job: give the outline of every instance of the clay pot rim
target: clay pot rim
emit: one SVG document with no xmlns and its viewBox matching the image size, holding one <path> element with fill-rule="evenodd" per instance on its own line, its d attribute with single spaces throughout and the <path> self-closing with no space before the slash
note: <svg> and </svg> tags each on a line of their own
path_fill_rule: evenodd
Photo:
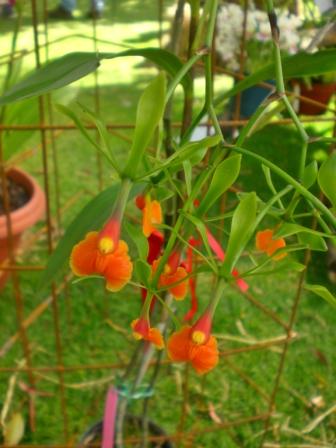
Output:
<svg viewBox="0 0 336 448">
<path fill-rule="evenodd" d="M 13 237 L 19 234 L 29 227 L 36 223 L 42 216 L 45 210 L 45 194 L 39 185 L 33 177 L 21 169 L 16 167 L 14 167 L 8 170 L 7 175 L 27 190 L 30 196 L 28 202 L 21 207 L 15 210 L 10 213 L 12 231 Z M 6 215 L 0 215 L 0 238 L 7 238 L 7 219 Z"/>
</svg>

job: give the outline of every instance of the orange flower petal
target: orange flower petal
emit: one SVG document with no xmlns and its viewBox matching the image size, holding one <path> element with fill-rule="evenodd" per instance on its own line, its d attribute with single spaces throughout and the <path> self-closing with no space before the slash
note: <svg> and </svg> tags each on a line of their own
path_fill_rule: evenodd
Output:
<svg viewBox="0 0 336 448">
<path fill-rule="evenodd" d="M 98 255 L 96 264 L 97 272 L 101 273 L 105 277 L 106 281 L 106 288 L 110 291 L 116 292 L 120 290 L 130 279 L 132 274 L 133 266 L 128 254 L 128 246 L 124 241 L 120 240 L 117 248 L 115 252 L 108 254 L 104 255 L 100 254 Z"/>
<path fill-rule="evenodd" d="M 182 267 L 178 267 L 174 273 L 169 275 L 165 275 L 164 283 L 167 287 L 171 284 L 179 283 L 175 286 L 169 288 L 169 291 L 173 296 L 176 300 L 183 300 L 186 295 L 188 290 L 188 286 L 187 271 Z"/>
<path fill-rule="evenodd" d="M 271 256 L 278 250 L 286 246 L 286 243 L 284 239 L 283 238 L 279 238 L 281 239 L 272 240 L 267 250 L 267 254 L 270 256 Z M 285 252 L 278 255 L 273 256 L 273 259 L 278 260 L 279 260 L 285 257 L 287 255 Z"/>
<path fill-rule="evenodd" d="M 73 247 L 70 257 L 70 266 L 74 274 L 78 276 L 82 276 L 91 275 L 96 273 L 96 260 L 98 253 L 97 245 L 98 243 L 98 232 L 89 232 L 86 236 L 84 240 L 81 241 Z"/>
<path fill-rule="evenodd" d="M 147 340 L 152 343 L 159 349 L 163 349 L 164 347 L 164 341 L 162 335 L 158 329 L 156 328 L 150 328 Z"/>
<path fill-rule="evenodd" d="M 202 374 L 206 373 L 213 369 L 218 363 L 219 354 L 218 351 L 216 338 L 211 335 L 207 343 L 201 345 L 197 345 L 193 344 L 190 348 L 189 354 L 192 365 L 198 374 Z"/>
<path fill-rule="evenodd" d="M 256 248 L 261 251 L 267 253 L 267 255 L 271 257 L 276 251 L 286 246 L 286 242 L 283 238 L 273 239 L 273 230 L 267 228 L 266 230 L 258 232 L 256 236 Z M 275 260 L 279 260 L 283 258 L 288 254 L 283 253 L 272 257 Z"/>
<path fill-rule="evenodd" d="M 156 200 L 155 200 L 151 202 L 151 206 L 152 222 L 154 224 L 161 224 L 162 222 L 162 211 L 160 203 Z"/>
<path fill-rule="evenodd" d="M 143 220 L 142 222 L 144 235 L 148 238 L 155 230 L 155 224 L 162 224 L 162 212 L 161 207 L 159 202 L 155 200 L 151 202 L 150 198 L 146 198 L 146 204 L 143 210 Z"/>
<path fill-rule="evenodd" d="M 131 326 L 134 331 L 133 335 L 134 335 L 135 339 L 143 339 L 154 344 L 158 349 L 164 349 L 164 341 L 162 335 L 158 329 L 149 327 L 149 322 L 142 318 L 134 320 L 131 324 Z M 140 325 L 138 324 L 141 323 L 140 328 L 136 327 Z"/>
<path fill-rule="evenodd" d="M 256 248 L 261 251 L 266 252 L 271 241 L 272 240 L 273 232 L 271 229 L 267 229 L 262 231 L 257 232 L 256 237 Z"/>
<path fill-rule="evenodd" d="M 190 336 L 191 328 L 190 326 L 185 326 L 180 330 L 172 334 L 168 340 L 167 345 L 168 354 L 169 358 L 173 361 L 181 362 L 185 361 L 189 361 Z"/>
</svg>

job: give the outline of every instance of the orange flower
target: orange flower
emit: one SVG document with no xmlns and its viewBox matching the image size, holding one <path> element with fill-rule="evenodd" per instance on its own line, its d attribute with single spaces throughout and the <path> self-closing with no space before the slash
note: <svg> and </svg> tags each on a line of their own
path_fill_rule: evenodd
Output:
<svg viewBox="0 0 336 448">
<path fill-rule="evenodd" d="M 158 349 L 164 349 L 164 343 L 163 338 L 159 330 L 155 328 L 151 328 L 148 319 L 144 317 L 140 317 L 140 318 L 135 320 L 130 324 L 134 332 L 133 335 L 136 339 L 143 339 L 154 344 Z"/>
<path fill-rule="evenodd" d="M 106 288 L 110 291 L 114 292 L 120 290 L 130 280 L 132 272 L 133 266 L 128 254 L 128 247 L 125 241 L 119 240 L 114 240 L 109 237 L 102 231 L 101 234 L 97 232 L 89 232 L 84 239 L 74 246 L 70 258 L 70 266 L 74 274 L 78 276 L 86 276 L 96 274 L 104 276 L 106 280 Z"/>
<path fill-rule="evenodd" d="M 283 238 L 273 239 L 274 230 L 270 229 L 266 229 L 262 231 L 259 231 L 256 236 L 256 248 L 261 251 L 266 253 L 268 256 L 272 256 L 276 251 L 286 246 L 286 242 Z M 274 260 L 279 260 L 283 258 L 288 254 L 282 253 L 274 256 L 273 257 Z"/>
<path fill-rule="evenodd" d="M 210 335 L 208 339 L 204 342 L 198 342 L 199 340 L 203 340 L 203 337 L 199 338 L 203 333 L 199 330 L 194 331 L 194 327 L 186 326 L 181 329 L 182 330 L 176 332 L 171 335 L 167 343 L 168 355 L 172 361 L 181 362 L 190 362 L 198 374 L 203 374 L 208 372 L 216 366 L 218 362 L 218 355 L 217 342 L 214 336 Z"/>
<path fill-rule="evenodd" d="M 161 206 L 159 202 L 155 200 L 152 201 L 149 194 L 144 197 L 139 195 L 136 199 L 136 204 L 138 208 L 142 210 L 143 215 L 142 220 L 143 233 L 147 238 L 156 230 L 155 225 L 162 224 L 162 213 Z"/>
<path fill-rule="evenodd" d="M 187 272 L 185 268 L 181 266 L 178 266 L 177 258 L 175 253 L 173 253 L 165 267 L 163 273 L 160 275 L 158 287 L 168 287 L 169 291 L 173 296 L 177 300 L 183 300 L 187 294 L 188 286 Z M 160 258 L 153 261 L 152 268 L 152 272 L 155 273 L 160 262 Z M 170 287 L 170 285 L 175 285 Z"/>
</svg>

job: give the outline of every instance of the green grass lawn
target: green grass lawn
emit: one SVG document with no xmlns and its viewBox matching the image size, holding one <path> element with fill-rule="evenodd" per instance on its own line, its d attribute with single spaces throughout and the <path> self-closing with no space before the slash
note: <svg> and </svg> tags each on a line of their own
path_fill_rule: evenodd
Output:
<svg viewBox="0 0 336 448">
<path fill-rule="evenodd" d="M 333 371 L 336 364 L 335 339 L 336 314 L 331 306 L 311 294 L 303 293 L 295 328 L 296 338 L 290 345 L 277 399 L 277 404 L 270 432 L 265 439 L 283 446 L 302 445 L 336 447 L 336 413 L 330 414 L 308 434 L 299 434 L 313 419 L 335 405 L 336 390 Z M 128 286 L 118 294 L 105 293 L 101 280 L 94 279 L 70 284 L 58 296 L 60 329 L 64 366 L 126 363 L 135 345 L 129 325 L 138 315 L 141 307 L 140 295 L 136 288 Z M 189 393 L 185 431 L 195 431 L 216 426 L 211 408 L 222 423 L 266 413 L 282 349 L 280 345 L 265 349 L 222 358 L 218 367 L 205 377 L 200 377 L 191 371 L 189 377 Z M 56 150 L 59 167 L 59 182 L 63 227 L 67 226 L 78 212 L 98 190 L 96 155 L 76 130 L 57 133 Z M 132 123 L 135 117 L 135 105 L 144 87 L 157 70 L 137 57 L 103 62 L 98 72 L 100 115 L 107 123 Z M 158 14 L 156 2 L 145 0 L 141 1 L 108 1 L 104 17 L 97 27 L 99 51 L 120 51 L 120 44 L 140 47 L 157 46 Z M 227 287 L 214 321 L 214 332 L 218 337 L 220 350 L 224 351 L 283 336 L 284 330 L 252 305 L 235 289 Z M 107 385 L 115 382 L 122 371 L 107 369 L 77 370 L 64 373 L 66 405 L 69 423 L 70 443 L 75 443 L 88 426 L 101 418 Z M 54 371 L 35 373 L 36 390 L 46 393 L 36 397 L 36 432 L 31 432 L 28 425 L 22 443 L 51 445 L 63 443 L 63 426 L 60 408 L 59 377 Z M 185 366 L 165 364 L 161 370 L 149 411 L 150 418 L 172 434 L 176 430 L 182 410 Z M 248 139 L 247 146 L 272 160 L 290 173 L 295 175 L 299 154 L 299 137 L 293 127 L 269 125 Z M 256 276 L 248 280 L 251 292 L 260 302 L 274 311 L 284 322 L 288 321 L 296 290 L 298 274 L 288 269 L 272 276 Z M 49 46 L 49 59 L 74 51 L 93 51 L 91 23 L 82 19 L 88 2 L 79 0 L 74 22 L 50 22 L 48 30 L 50 41 L 67 38 Z M 261 421 L 195 436 L 190 447 L 258 447 L 263 429 Z M 53 366 L 57 364 L 52 312 L 50 306 L 27 331 L 34 366 Z M 89 76 L 52 95 L 56 102 L 66 102 L 79 111 L 78 102 L 94 109 L 95 76 Z M 42 228 L 45 223 L 40 223 L 23 237 L 27 250 L 18 256 L 18 263 L 42 265 L 47 261 L 46 236 Z M 14 294 L 10 281 L 1 293 L 0 308 L 0 348 L 17 330 Z M 37 290 L 40 272 L 20 272 L 20 284 L 26 318 L 51 293 Z M 247 191 L 255 190 L 262 199 L 269 198 L 269 191 L 259 166 L 245 158 L 237 185 Z M 25 144 L 24 148 L 31 151 L 31 156 L 22 164 L 43 183 L 40 138 L 37 131 Z M 318 252 L 313 258 L 308 274 L 310 283 L 322 283 L 332 289 L 326 276 L 326 253 Z M 20 49 L 31 49 L 33 44 L 28 5 L 18 45 Z M 0 367 L 12 367 L 23 358 L 21 346 L 18 340 L 0 361 Z M 22 412 L 28 422 L 27 395 L 16 386 L 10 412 Z M 9 50 L 13 22 L 1 20 L 0 48 Z M 197 290 L 202 307 L 213 284 L 212 279 L 202 273 Z M 55 188 L 53 159 L 49 143 L 50 182 L 52 216 L 56 224 Z M 4 402 L 11 374 L 0 372 L 0 409 Z M 112 142 L 121 158 L 129 148 L 128 142 L 113 135 Z M 141 414 L 142 400 L 130 401 L 130 413 Z M 34 56 L 24 57 L 23 73 L 34 68 Z M 216 91 L 222 91 L 230 85 L 230 80 L 221 76 L 216 85 Z M 103 165 L 103 186 L 109 186 L 112 173 Z M 54 122 L 67 123 L 67 119 L 53 108 Z M 203 94 L 203 81 L 198 78 L 196 105 Z M 247 269 L 251 262 L 245 256 L 238 264 L 239 271 Z M 309 128 L 309 133 L 328 132 L 328 127 L 315 126 Z M 320 396 L 324 399 L 322 408 L 314 407 L 311 400 Z M 324 148 L 315 144 L 309 154 L 310 159 Z M 180 317 L 188 309 L 188 298 L 180 307 Z M 140 221 L 140 214 L 131 207 L 127 212 Z M 181 105 L 179 101 L 173 115 L 179 120 Z M 32 247 L 29 242 L 35 232 L 39 237 Z M 165 14 L 163 29 L 169 30 L 169 22 Z M 121 133 L 130 138 L 132 131 L 121 129 Z M 18 379 L 26 383 L 27 376 L 21 373 Z M 173 0 L 164 2 L 166 7 L 172 4 Z M 4 68 L 0 66 L 0 76 L 4 75 Z M 50 0 L 50 8 L 57 4 Z M 44 38 L 41 27 L 41 43 Z M 25 123 L 24 113 L 20 120 Z"/>
</svg>

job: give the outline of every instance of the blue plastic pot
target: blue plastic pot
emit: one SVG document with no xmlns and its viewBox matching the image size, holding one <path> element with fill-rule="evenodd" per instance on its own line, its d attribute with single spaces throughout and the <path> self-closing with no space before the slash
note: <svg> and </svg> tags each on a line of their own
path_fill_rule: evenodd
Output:
<svg viewBox="0 0 336 448">
<path fill-rule="evenodd" d="M 270 90 L 265 87 L 260 86 L 256 85 L 245 90 L 241 93 L 240 102 L 240 118 L 247 118 L 251 116 L 256 110 L 266 97 L 270 94 Z M 235 97 L 230 100 L 230 114 L 232 118 L 235 108 Z M 266 80 L 266 82 L 275 86 L 275 82 L 272 80 Z"/>
</svg>

